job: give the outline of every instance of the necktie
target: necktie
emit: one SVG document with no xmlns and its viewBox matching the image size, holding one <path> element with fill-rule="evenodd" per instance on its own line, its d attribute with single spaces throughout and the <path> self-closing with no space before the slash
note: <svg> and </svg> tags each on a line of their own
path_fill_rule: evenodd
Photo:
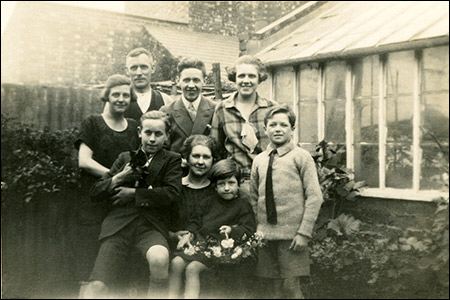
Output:
<svg viewBox="0 0 450 300">
<path fill-rule="evenodd" d="M 266 180 L 266 184 L 265 188 L 266 194 L 266 204 L 267 222 L 271 224 L 277 224 L 277 216 L 275 203 L 273 194 L 272 175 L 272 166 L 275 154 L 276 154 L 276 149 L 273 149 L 270 153 L 269 163 L 268 166 Z"/>
<path fill-rule="evenodd" d="M 194 121 L 196 117 L 196 111 L 192 103 L 189 103 L 188 111 L 192 121 L 194 122 Z"/>
</svg>

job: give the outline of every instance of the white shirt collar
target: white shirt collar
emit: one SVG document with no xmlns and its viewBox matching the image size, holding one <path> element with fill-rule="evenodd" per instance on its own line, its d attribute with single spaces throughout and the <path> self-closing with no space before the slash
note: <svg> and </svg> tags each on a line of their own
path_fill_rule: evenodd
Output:
<svg viewBox="0 0 450 300">
<path fill-rule="evenodd" d="M 148 109 L 151 103 L 152 97 L 152 91 L 151 88 L 148 92 L 144 93 L 140 93 L 136 91 L 135 92 L 135 93 L 137 97 L 137 103 L 143 113 L 147 112 Z"/>
<path fill-rule="evenodd" d="M 200 103 L 201 97 L 201 95 L 199 95 L 197 99 L 192 102 L 188 101 L 184 96 L 183 94 L 181 98 L 186 109 L 188 110 L 189 105 L 191 104 L 189 103 L 192 103 L 195 109 L 195 111 L 199 112 L 198 111 L 198 108 Z"/>
</svg>

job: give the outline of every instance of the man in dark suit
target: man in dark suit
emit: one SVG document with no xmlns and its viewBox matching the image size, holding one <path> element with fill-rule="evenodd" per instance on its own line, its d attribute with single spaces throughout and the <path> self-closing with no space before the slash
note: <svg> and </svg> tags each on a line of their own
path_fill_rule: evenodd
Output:
<svg viewBox="0 0 450 300">
<path fill-rule="evenodd" d="M 169 104 L 162 107 L 160 110 L 169 114 L 171 121 L 171 132 L 169 140 L 169 149 L 180 154 L 184 140 L 191 135 L 198 134 L 208 135 L 211 128 L 212 119 L 216 103 L 202 96 L 201 94 L 206 74 L 205 66 L 203 62 L 197 59 L 188 58 L 183 60 L 179 63 L 177 68 L 179 80 L 179 84 L 182 90 L 182 94 L 180 98 Z"/>
<path fill-rule="evenodd" d="M 143 48 L 137 48 L 129 52 L 126 58 L 126 71 L 132 82 L 132 89 L 136 97 L 131 98 L 133 99 L 125 113 L 125 117 L 132 118 L 139 122 L 143 113 L 153 110 L 158 110 L 163 106 L 172 102 L 171 97 L 158 91 L 152 89 L 150 84 L 151 82 L 151 76 L 154 72 L 154 61 L 150 52 Z"/>
<path fill-rule="evenodd" d="M 117 281 L 118 276 L 126 265 L 133 246 L 145 257 L 149 265 L 150 275 L 150 280 L 148 293 L 151 298 L 162 298 L 166 296 L 168 284 L 169 260 L 168 232 L 176 221 L 171 213 L 171 209 L 178 200 L 181 189 L 181 159 L 179 154 L 163 149 L 163 146 L 167 139 L 170 126 L 167 114 L 159 111 L 149 111 L 142 116 L 139 134 L 141 141 L 140 150 L 121 153 L 107 174 L 92 187 L 90 194 L 92 201 L 107 201 L 111 208 L 103 223 L 99 239 L 101 243 L 100 249 L 88 284 L 84 292 L 83 298 L 94 298 L 105 297 L 110 289 Z"/>
</svg>

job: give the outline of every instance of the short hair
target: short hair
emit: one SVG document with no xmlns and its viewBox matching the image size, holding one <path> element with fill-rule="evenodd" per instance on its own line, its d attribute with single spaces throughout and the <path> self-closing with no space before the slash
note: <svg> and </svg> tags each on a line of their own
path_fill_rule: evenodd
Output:
<svg viewBox="0 0 450 300">
<path fill-rule="evenodd" d="M 211 182 L 215 184 L 219 180 L 221 180 L 229 178 L 233 176 L 235 176 L 237 180 L 239 185 L 240 185 L 242 175 L 241 174 L 241 170 L 237 163 L 232 159 L 231 158 L 227 158 L 219 161 L 213 165 L 210 171 L 210 178 Z"/>
<path fill-rule="evenodd" d="M 244 55 L 237 59 L 234 65 L 230 68 L 226 68 L 228 75 L 228 79 L 233 82 L 236 82 L 236 69 L 238 65 L 247 64 L 249 64 L 255 66 L 258 72 L 258 76 L 259 82 L 260 83 L 267 79 L 268 78 L 267 71 L 266 67 L 265 66 L 260 59 L 249 55 Z"/>
<path fill-rule="evenodd" d="M 101 92 L 100 99 L 104 102 L 108 102 L 111 89 L 116 86 L 120 86 L 125 85 L 130 86 L 130 96 L 131 94 L 131 80 L 127 77 L 123 75 L 118 74 L 114 74 L 109 77 L 105 83 L 103 90 Z"/>
<path fill-rule="evenodd" d="M 266 114 L 264 118 L 264 125 L 267 126 L 268 120 L 278 113 L 284 113 L 288 116 L 289 122 L 292 128 L 295 127 L 296 120 L 296 116 L 295 114 L 287 104 L 280 104 L 282 105 L 277 105 L 270 108 Z"/>
<path fill-rule="evenodd" d="M 149 111 L 143 114 L 140 119 L 140 126 L 142 130 L 143 125 L 143 121 L 148 120 L 160 120 L 164 121 L 166 128 L 166 134 L 170 133 L 171 123 L 169 119 L 169 115 L 166 113 L 161 111 L 153 110 L 151 111 Z"/>
<path fill-rule="evenodd" d="M 132 50 L 127 54 L 126 59 L 127 61 L 129 57 L 136 57 L 140 55 L 140 54 L 144 54 L 148 56 L 153 64 L 154 60 L 154 59 L 152 54 L 147 50 L 144 48 L 140 47 Z"/>
<path fill-rule="evenodd" d="M 219 144 L 218 143 L 214 138 L 207 136 L 199 134 L 197 134 L 189 137 L 184 141 L 183 146 L 181 150 L 181 156 L 186 159 L 188 159 L 189 155 L 191 154 L 192 150 L 194 147 L 199 145 L 204 146 L 210 149 L 212 154 L 213 160 L 214 162 L 218 160 L 220 156 L 219 154 L 220 152 Z"/>
<path fill-rule="evenodd" d="M 182 60 L 181 60 L 177 67 L 178 74 L 179 76 L 184 69 L 193 68 L 200 70 L 202 72 L 204 79 L 206 76 L 206 70 L 204 62 L 196 58 L 186 58 Z"/>
</svg>

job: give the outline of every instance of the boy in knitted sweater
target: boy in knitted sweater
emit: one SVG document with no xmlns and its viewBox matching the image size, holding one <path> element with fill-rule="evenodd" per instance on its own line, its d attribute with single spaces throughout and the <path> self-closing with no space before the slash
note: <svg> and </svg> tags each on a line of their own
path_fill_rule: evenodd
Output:
<svg viewBox="0 0 450 300">
<path fill-rule="evenodd" d="M 253 162 L 251 176 L 251 196 L 253 208 L 257 219 L 257 231 L 262 232 L 267 240 L 267 247 L 259 249 L 256 275 L 266 282 L 261 286 L 267 287 L 267 292 L 274 291 L 273 297 L 292 298 L 300 299 L 304 298 L 300 288 L 300 276 L 309 276 L 309 255 L 308 242 L 311 236 L 323 199 L 314 162 L 310 154 L 305 150 L 295 146 L 291 140 L 295 125 L 295 115 L 287 105 L 271 108 L 264 119 L 265 127 L 270 143 L 265 151 L 256 156 Z"/>
</svg>

